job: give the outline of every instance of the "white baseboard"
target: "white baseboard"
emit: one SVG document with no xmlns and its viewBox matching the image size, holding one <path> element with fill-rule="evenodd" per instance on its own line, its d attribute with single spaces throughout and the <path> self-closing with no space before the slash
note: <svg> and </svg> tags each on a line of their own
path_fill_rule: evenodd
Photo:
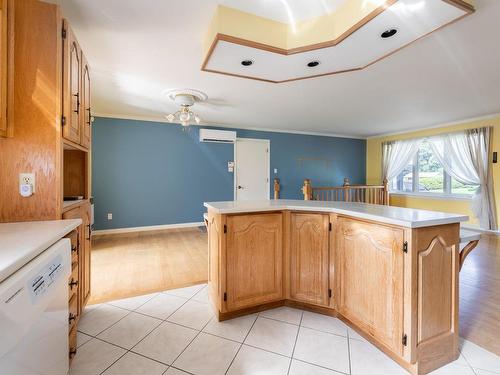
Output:
<svg viewBox="0 0 500 375">
<path fill-rule="evenodd" d="M 123 228 L 100 230 L 94 230 L 91 235 L 103 235 L 125 233 L 140 232 L 169 229 L 198 227 L 204 226 L 204 222 L 193 222 L 191 223 L 183 223 L 173 224 L 159 225 L 149 226 L 135 227 Z"/>
<path fill-rule="evenodd" d="M 500 231 L 498 230 L 489 230 L 483 229 L 475 225 L 467 224 L 461 224 L 461 227 L 465 229 L 482 233 L 488 233 L 498 235 L 500 235 Z"/>
</svg>

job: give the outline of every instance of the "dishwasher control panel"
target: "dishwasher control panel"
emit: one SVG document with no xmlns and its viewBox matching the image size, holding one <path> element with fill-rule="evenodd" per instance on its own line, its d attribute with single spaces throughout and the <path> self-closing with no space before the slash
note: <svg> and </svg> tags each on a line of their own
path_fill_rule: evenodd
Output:
<svg viewBox="0 0 500 375">
<path fill-rule="evenodd" d="M 35 277 L 31 278 L 28 282 L 28 288 L 32 301 L 34 302 L 40 297 L 48 291 L 51 287 L 55 280 L 57 280 L 63 269 L 63 260 L 61 255 L 58 255 L 51 261 L 47 264 L 39 271 Z"/>
</svg>

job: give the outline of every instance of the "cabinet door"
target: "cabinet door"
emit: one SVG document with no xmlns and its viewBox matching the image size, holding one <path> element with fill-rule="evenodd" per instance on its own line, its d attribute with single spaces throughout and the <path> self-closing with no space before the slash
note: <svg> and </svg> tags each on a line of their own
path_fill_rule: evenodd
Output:
<svg viewBox="0 0 500 375">
<path fill-rule="evenodd" d="M 12 91 L 13 77 L 13 38 L 14 32 L 13 27 L 14 19 L 13 15 L 14 9 L 14 5 L 12 0 L 0 0 L 0 137 L 11 137 L 13 134 L 13 119 L 8 117 L 9 109 L 13 111 L 13 95 Z"/>
<path fill-rule="evenodd" d="M 230 311 L 283 299 L 282 280 L 282 213 L 273 213 L 271 214 L 241 215 L 227 217 L 226 260 L 227 310 Z"/>
<path fill-rule="evenodd" d="M 337 261 L 337 292 L 340 297 L 338 301 L 338 309 L 339 313 L 397 353 L 402 354 L 403 308 L 403 229 L 395 228 L 344 218 L 338 218 L 336 227 Z"/>
<path fill-rule="evenodd" d="M 64 40 L 63 53 L 63 115 L 65 119 L 63 126 L 63 137 L 78 144 L 81 142 L 81 134 L 80 130 L 81 122 L 80 118 L 81 114 L 81 74 L 82 70 L 81 51 L 74 34 L 65 20 L 64 25 L 66 36 Z"/>
<path fill-rule="evenodd" d="M 328 295 L 329 279 L 328 275 L 329 269 L 329 216 L 321 214 L 299 213 L 292 213 L 291 218 L 290 269 L 290 295 L 292 299 L 304 302 L 322 305 L 328 305 L 329 299 Z"/>
<path fill-rule="evenodd" d="M 76 243 L 77 248 L 76 251 L 72 251 L 72 259 L 75 252 L 77 254 L 76 258 L 76 262 L 72 262 L 72 269 L 77 272 L 73 272 L 70 278 L 69 282 L 70 294 L 76 294 L 75 296 L 77 303 L 77 317 L 79 316 L 83 308 L 81 305 L 81 301 L 80 298 L 82 285 L 80 276 L 81 272 L 80 268 L 81 266 L 81 258 L 83 250 L 83 239 L 84 237 L 83 232 L 84 230 L 83 223 L 78 227 L 76 229 L 77 234 Z M 65 212 L 62 216 L 63 219 L 78 219 L 82 218 L 81 209 L 78 207 Z"/>
<path fill-rule="evenodd" d="M 81 297 L 80 297 L 82 309 L 84 308 L 90 296 L 91 284 L 91 231 L 90 204 L 85 204 L 81 206 L 81 214 L 83 222 L 83 243 L 80 260 L 79 262 L 80 266 L 80 274 L 81 286 L 80 291 Z"/>
<path fill-rule="evenodd" d="M 82 95 L 82 108 L 83 112 L 81 116 L 81 145 L 86 148 L 90 148 L 91 140 L 91 88 L 90 71 L 88 63 L 85 57 L 82 52 L 82 75 L 81 73 L 82 81 L 81 93 Z"/>
</svg>

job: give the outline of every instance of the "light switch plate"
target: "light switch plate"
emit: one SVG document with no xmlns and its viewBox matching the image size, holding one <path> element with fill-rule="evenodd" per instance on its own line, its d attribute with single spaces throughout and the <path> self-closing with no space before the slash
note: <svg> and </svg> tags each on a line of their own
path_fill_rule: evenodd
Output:
<svg viewBox="0 0 500 375">
<path fill-rule="evenodd" d="M 36 188 L 35 174 L 33 173 L 20 173 L 19 176 L 19 186 L 24 185 L 31 185 L 32 187 L 31 192 L 35 194 Z"/>
<path fill-rule="evenodd" d="M 108 220 L 112 220 L 112 213 L 108 213 L 107 216 L 107 218 Z"/>
</svg>

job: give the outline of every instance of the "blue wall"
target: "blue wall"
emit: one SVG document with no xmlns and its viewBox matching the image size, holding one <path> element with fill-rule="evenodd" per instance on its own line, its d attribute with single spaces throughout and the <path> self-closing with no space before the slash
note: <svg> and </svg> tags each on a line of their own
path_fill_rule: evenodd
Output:
<svg viewBox="0 0 500 375">
<path fill-rule="evenodd" d="M 107 229 L 181 223 L 202 221 L 203 201 L 221 201 L 233 199 L 233 173 L 227 172 L 227 162 L 234 160 L 233 144 L 200 143 L 198 139 L 198 128 L 194 126 L 187 132 L 183 132 L 180 126 L 153 122 L 103 118 L 96 118 L 93 125 L 92 162 L 92 189 L 95 205 L 95 229 Z M 271 171 L 270 182 L 275 176 L 281 179 L 281 198 L 302 200 L 301 187 L 304 178 L 311 178 L 314 185 L 341 185 L 344 177 L 349 177 L 352 183 L 365 183 L 366 140 L 232 129 L 237 131 L 237 137 L 270 139 L 271 147 Z M 113 220 L 107 221 L 107 212 L 113 213 Z M 274 168 L 278 168 L 278 174 L 274 174 Z"/>
</svg>

